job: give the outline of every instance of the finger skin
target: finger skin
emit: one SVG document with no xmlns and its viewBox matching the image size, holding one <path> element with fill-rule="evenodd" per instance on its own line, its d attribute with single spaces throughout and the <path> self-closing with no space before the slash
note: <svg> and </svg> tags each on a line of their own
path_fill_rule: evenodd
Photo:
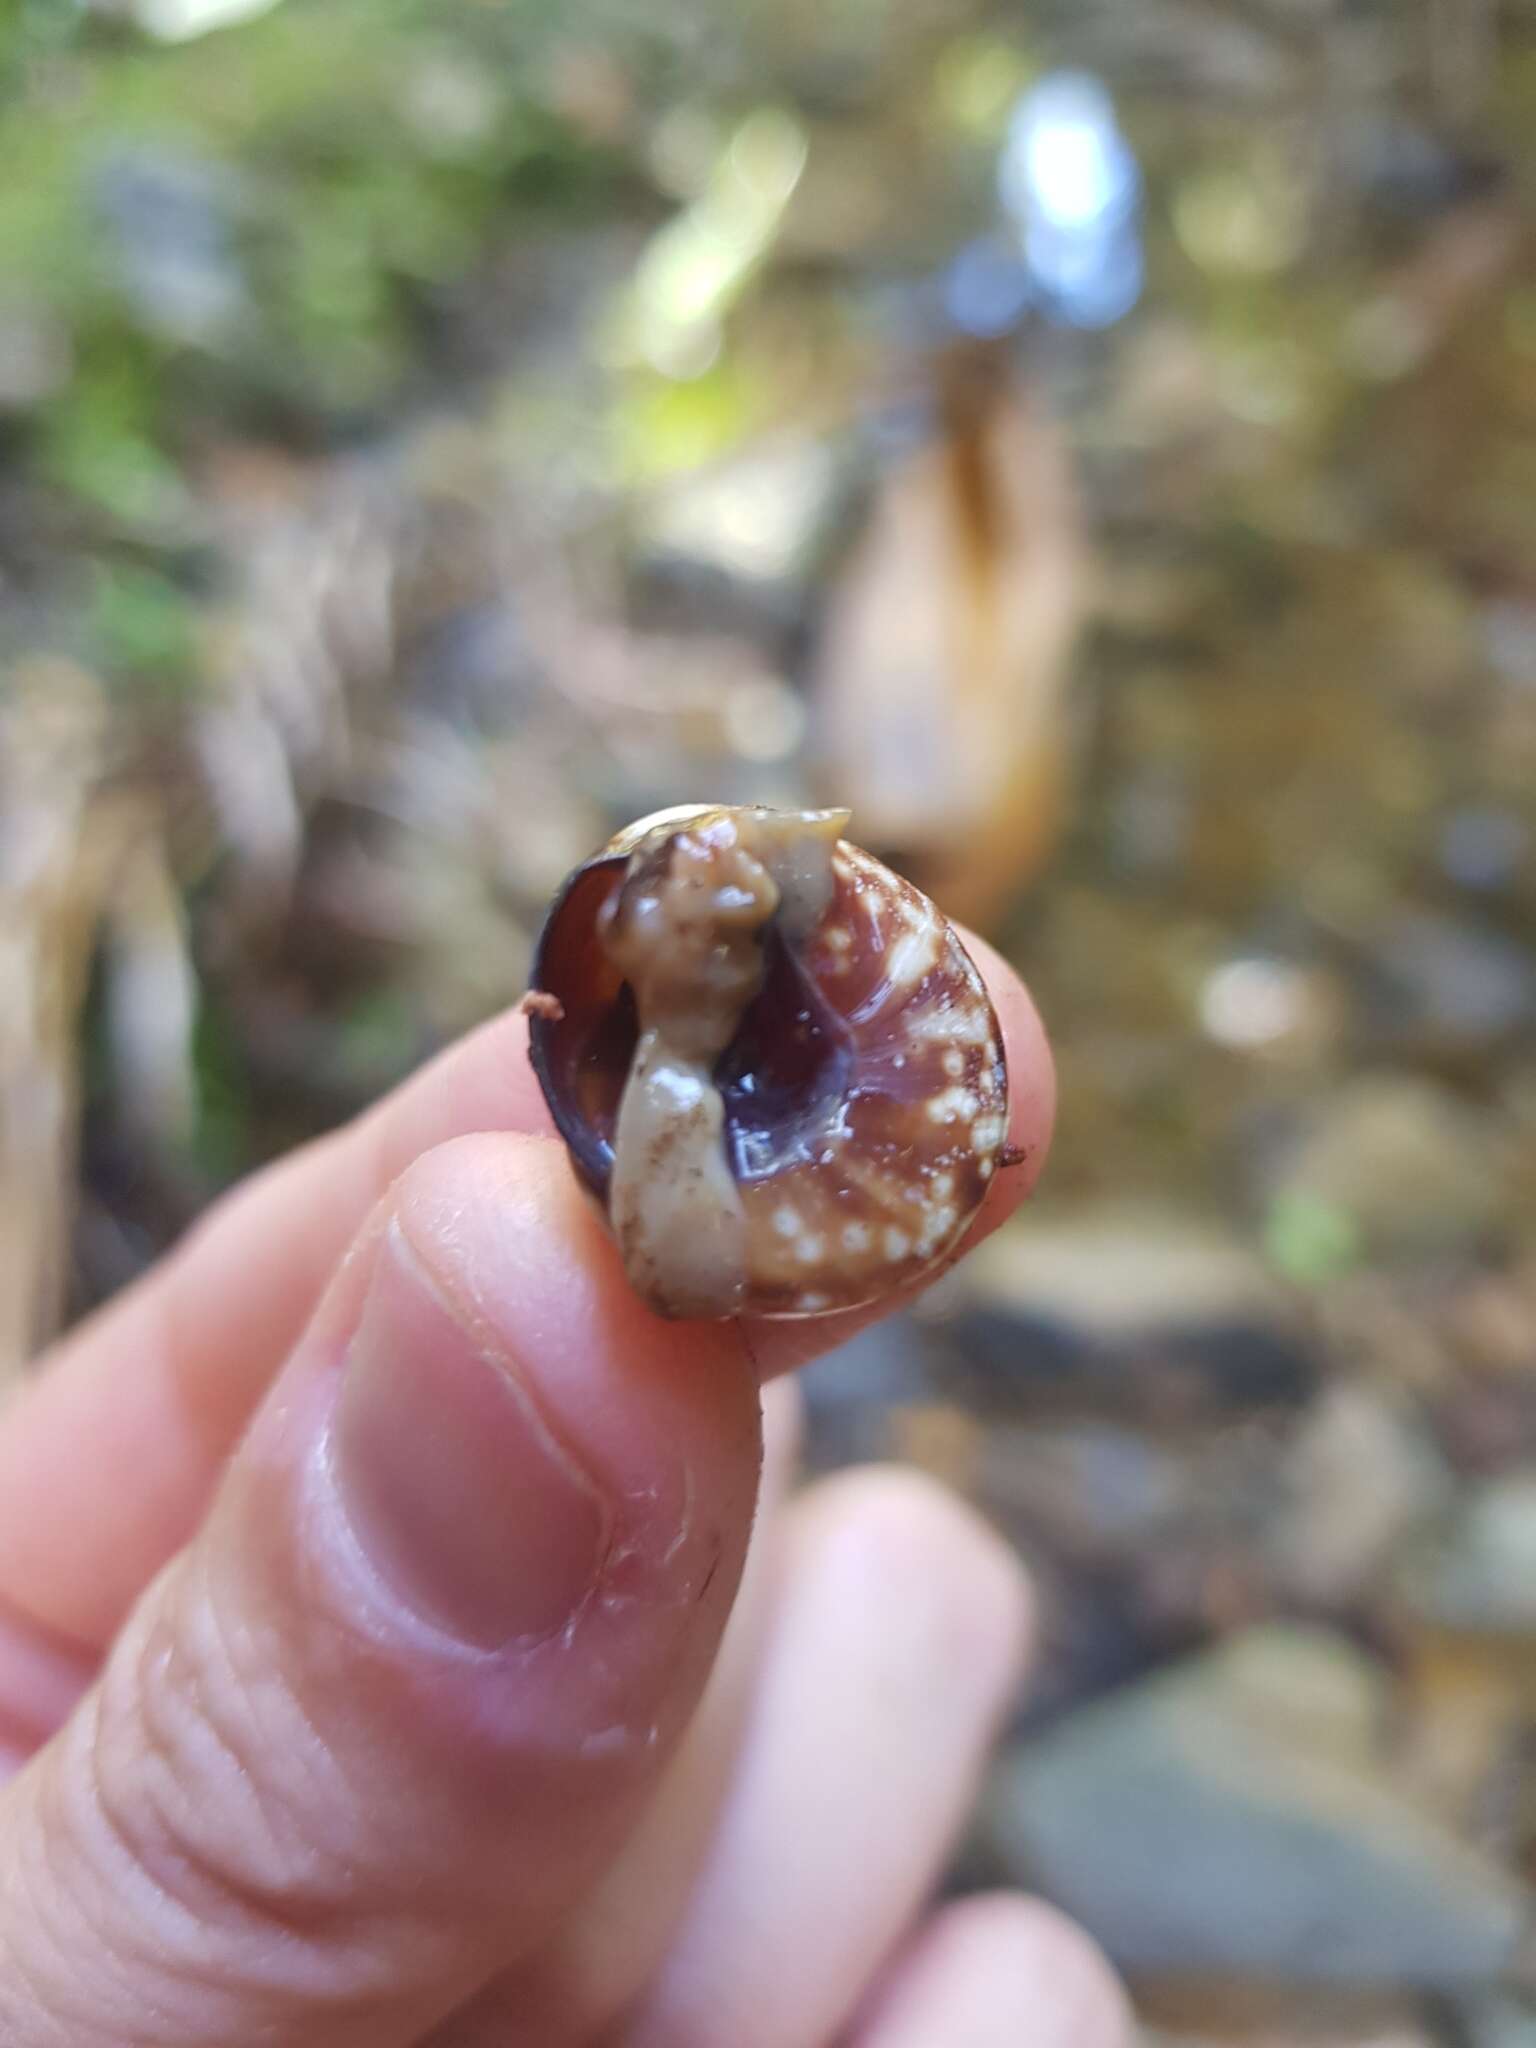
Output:
<svg viewBox="0 0 1536 2048">
<path fill-rule="evenodd" d="M 787 1549 L 786 1575 L 733 1785 L 692 1902 L 650 1991 L 615 2039 L 629 2048 L 787 2048 L 831 2040 L 939 1877 L 972 1796 L 999 1718 L 1018 1683 L 1029 1606 L 1016 1559 L 970 1510 L 922 1475 L 874 1468 L 821 1482 L 796 1508 Z"/>
<path fill-rule="evenodd" d="M 97 1669 L 95 1659 L 11 1612 L 0 1601 L 0 1786 L 4 1785 L 39 1745 L 61 1724 L 88 1687 Z"/>
<path fill-rule="evenodd" d="M 552 1149 L 533 1139 L 464 1138 L 419 1159 L 365 1232 L 243 1442 L 198 1539 L 163 1572 L 126 1622 L 97 1686 L 0 1799 L 0 2036 L 10 2048 L 227 2048 L 265 2038 L 299 2048 L 406 2048 L 499 1967 L 541 1945 L 633 1829 L 697 1706 L 741 1572 L 760 1456 L 757 1389 L 728 1331 L 635 1323 L 622 1276 L 591 1254 L 596 1223 Z M 441 1560 L 410 1557 L 425 1530 L 439 1548 L 446 1529 L 455 1558 L 499 1542 L 497 1587 L 530 1619 L 494 1640 L 461 1634 L 417 1590 L 442 1588 Z M 545 1612 L 546 1576 L 571 1564 L 519 1503 L 554 1484 L 602 1505 L 581 1590 Z M 426 1423 L 398 1443 L 354 1427 L 361 1387 L 405 1385 L 405 1365 L 427 1390 Z M 357 1483 L 381 1443 L 412 1482 L 402 1544 L 378 1545 L 380 1491 Z M 451 1515 L 422 1518 L 416 1475 Z"/>
<path fill-rule="evenodd" d="M 140 1589 L 194 1531 L 233 1446 L 309 1315 L 337 1258 L 378 1199 L 418 1153 L 460 1134 L 482 1130 L 550 1134 L 547 1114 L 527 1061 L 525 1020 L 514 1013 L 483 1027 L 352 1127 L 297 1154 L 224 1199 L 156 1271 L 85 1325 L 0 1412 L 0 1603 L 85 1658 L 105 1645 Z M 1029 1191 L 1044 1159 L 1055 1102 L 1051 1063 L 1039 1017 L 1010 969 L 982 941 L 969 941 L 991 991 L 1007 1044 L 1012 1102 L 1010 1140 L 1024 1154 L 1021 1165 L 998 1174 L 968 1242 L 996 1227 Z M 745 1346 L 762 1378 L 791 1369 L 843 1340 L 877 1312 L 739 1326 L 730 1342 Z M 618 1263 L 604 1232 L 594 1228 L 589 1239 L 594 1267 L 608 1276 Z M 625 1312 L 636 1331 L 653 1319 L 632 1297 Z M 7 1684 L 6 1628 L 0 1619 L 0 1699 Z"/>
<path fill-rule="evenodd" d="M 938 1873 L 1022 1656 L 1027 1607 L 1020 1569 L 978 1518 L 923 1476 L 872 1469 L 820 1483 L 787 1510 L 766 1590 L 771 1605 L 754 1667 L 725 1675 L 733 1689 L 751 1675 L 751 1714 L 743 1727 L 709 1728 L 711 1741 L 725 1733 L 735 1752 L 728 1786 L 711 1759 L 718 1809 L 713 1839 L 691 1852 L 692 1900 L 679 1891 L 664 1797 L 590 1913 L 584 1907 L 556 1952 L 525 1972 L 511 1972 L 430 2040 L 430 2048 L 674 2048 L 793 2048 L 828 2041 Z M 601 1953 L 618 1934 L 622 1961 Z"/>
<path fill-rule="evenodd" d="M 743 1728 L 760 1668 L 764 1636 L 782 1587 L 784 1498 L 792 1482 L 801 1424 L 799 1393 L 792 1379 L 780 1379 L 764 1391 L 764 1464 L 758 1515 L 743 1581 L 705 1697 L 653 1802 L 616 1860 L 550 1943 L 522 1964 L 502 1973 L 425 2044 L 423 2048 L 591 2048 L 635 2001 L 654 1975 L 695 1888 L 739 1750 Z"/>
<path fill-rule="evenodd" d="M 1105 1959 L 1084 1933 L 1049 1906 L 1021 1895 L 995 1894 L 965 1899 L 938 1912 L 891 1965 L 845 2048 L 1127 2048 L 1133 2034 L 1126 1999 Z"/>
<path fill-rule="evenodd" d="M 512 1013 L 484 1026 L 353 1125 L 262 1171 L 216 1203 L 168 1257 L 60 1344 L 0 1408 L 0 1600 L 84 1653 L 102 1649 L 143 1585 L 194 1532 L 229 1453 L 312 1312 L 338 1259 L 376 1202 L 416 1155 L 456 1135 L 473 1131 L 548 1132 L 550 1127 L 527 1061 L 524 1020 Z"/>
</svg>

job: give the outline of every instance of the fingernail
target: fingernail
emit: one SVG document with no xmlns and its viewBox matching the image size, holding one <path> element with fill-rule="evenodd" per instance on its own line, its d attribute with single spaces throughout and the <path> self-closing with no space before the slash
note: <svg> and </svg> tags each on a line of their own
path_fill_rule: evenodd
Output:
<svg viewBox="0 0 1536 2048">
<path fill-rule="evenodd" d="M 363 1314 L 348 1354 L 332 1439 L 335 1476 L 354 1532 L 383 1578 L 421 1618 L 478 1647 L 553 1634 L 572 1618 L 594 1586 L 607 1545 L 608 1515 L 601 1493 L 550 1432 L 514 1371 L 461 1323 L 396 1223 L 382 1240 Z"/>
</svg>

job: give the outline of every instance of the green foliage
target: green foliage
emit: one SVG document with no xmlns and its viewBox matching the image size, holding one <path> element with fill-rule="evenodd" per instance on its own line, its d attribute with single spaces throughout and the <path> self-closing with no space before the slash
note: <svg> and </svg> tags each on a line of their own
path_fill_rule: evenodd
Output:
<svg viewBox="0 0 1536 2048">
<path fill-rule="evenodd" d="M 193 615 L 187 597 L 167 578 L 148 568 L 126 564 L 96 565 L 87 621 L 91 639 L 105 672 L 144 678 L 164 684 L 177 682 L 189 675 L 194 649 Z"/>
<path fill-rule="evenodd" d="M 1263 1242 L 1270 1261 L 1285 1277 L 1305 1288 L 1319 1287 L 1356 1266 L 1362 1253 L 1356 1220 L 1342 1208 L 1300 1191 L 1289 1191 L 1276 1196 L 1264 1221 Z"/>
<path fill-rule="evenodd" d="M 374 1090 L 394 1084 L 422 1054 L 422 1023 L 413 1004 L 402 991 L 383 985 L 356 997 L 335 1022 L 335 1043 L 339 1061 L 348 1078 Z"/>
<path fill-rule="evenodd" d="M 113 347 L 102 346 L 77 367 L 71 383 L 44 412 L 37 444 L 40 473 L 102 515 L 128 538 L 151 540 L 174 526 L 186 503 L 179 472 L 159 440 L 161 384 L 155 351 L 139 337 L 125 333 Z"/>
<path fill-rule="evenodd" d="M 422 356 L 422 322 L 436 295 L 472 271 L 524 202 L 579 206 L 609 189 L 615 160 L 548 103 L 547 54 L 559 30 L 531 0 L 425 5 L 422 0 L 289 0 L 260 19 L 168 46 L 69 0 L 0 0 L 4 108 L 0 115 L 0 303 L 34 308 L 67 336 L 71 368 L 34 406 L 32 445 L 43 477 L 142 542 L 175 520 L 186 433 L 212 419 L 277 418 L 322 437 L 389 403 Z"/>
<path fill-rule="evenodd" d="M 195 1162 L 215 1184 L 226 1182 L 251 1164 L 253 1153 L 252 1115 L 249 1083 L 243 1062 L 241 1034 L 236 1020 L 223 1009 L 216 988 L 204 985 L 194 1032 L 193 1056 L 196 1085 L 196 1116 L 189 1149 Z"/>
</svg>

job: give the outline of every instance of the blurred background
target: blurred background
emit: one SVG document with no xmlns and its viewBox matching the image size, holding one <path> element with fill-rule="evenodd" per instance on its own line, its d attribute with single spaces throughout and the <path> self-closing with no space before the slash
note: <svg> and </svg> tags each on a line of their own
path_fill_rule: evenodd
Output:
<svg viewBox="0 0 1536 2048">
<path fill-rule="evenodd" d="M 441 1043 L 520 994 L 541 906 L 565 871 L 619 822 L 678 798 L 851 803 L 855 831 L 996 940 L 1032 981 L 1059 1051 L 1060 1136 L 1040 1199 L 912 1318 L 857 1342 L 809 1376 L 816 1463 L 895 1454 L 963 1488 L 1018 1541 L 1041 1586 L 1043 1653 L 953 1880 L 1035 1884 L 1085 1919 L 1130 1974 L 1150 2036 L 1165 2043 L 1516 2048 L 1536 2045 L 1536 1236 L 1536 5 L 1524 0 L 650 0 L 6 0 L 0 46 L 0 1377 L 146 1265 L 230 1179 L 359 1108 Z"/>
</svg>

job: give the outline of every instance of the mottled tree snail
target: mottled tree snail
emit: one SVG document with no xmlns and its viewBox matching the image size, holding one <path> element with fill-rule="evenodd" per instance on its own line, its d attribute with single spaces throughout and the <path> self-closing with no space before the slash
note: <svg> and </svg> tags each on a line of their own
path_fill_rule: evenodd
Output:
<svg viewBox="0 0 1536 2048">
<path fill-rule="evenodd" d="M 570 876 L 556 897 L 537 948 L 529 1007 L 532 1062 L 578 1175 L 603 1204 L 633 1286 L 653 1309 L 668 1317 L 810 1316 L 875 1301 L 941 1263 L 980 1204 L 1006 1142 L 1006 1069 L 998 1024 L 978 971 L 942 913 L 907 882 L 841 837 L 847 811 L 780 812 L 754 807 L 686 806 L 636 822 Z"/>
</svg>

